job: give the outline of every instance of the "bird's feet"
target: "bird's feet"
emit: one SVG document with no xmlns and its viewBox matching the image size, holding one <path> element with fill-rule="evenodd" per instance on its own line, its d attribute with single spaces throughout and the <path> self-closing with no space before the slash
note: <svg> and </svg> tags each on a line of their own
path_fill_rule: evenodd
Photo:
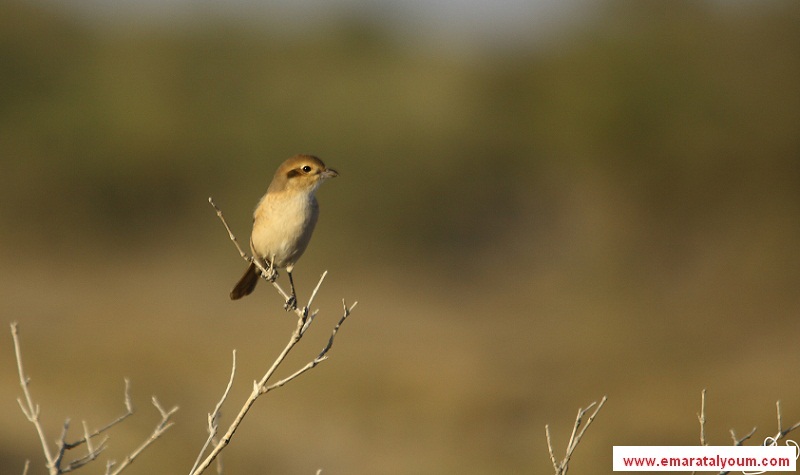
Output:
<svg viewBox="0 0 800 475">
<path fill-rule="evenodd" d="M 268 281 L 272 283 L 273 282 L 278 278 L 278 271 L 271 267 L 268 267 L 264 269 L 267 272 L 260 272 L 263 277 Z"/>
<path fill-rule="evenodd" d="M 297 307 L 297 300 L 294 294 L 287 299 L 285 303 L 284 308 L 287 312 L 295 310 Z"/>
</svg>

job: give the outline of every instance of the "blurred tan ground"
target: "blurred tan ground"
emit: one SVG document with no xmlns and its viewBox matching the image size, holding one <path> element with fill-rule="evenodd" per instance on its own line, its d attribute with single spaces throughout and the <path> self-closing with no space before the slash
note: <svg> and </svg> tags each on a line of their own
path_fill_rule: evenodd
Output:
<svg viewBox="0 0 800 475">
<path fill-rule="evenodd" d="M 610 3 L 588 24 L 539 48 L 459 54 L 408 47 L 375 25 L 354 20 L 302 35 L 281 35 L 212 22 L 181 30 L 89 28 L 56 11 L 11 2 L 0 8 L 1 87 L 0 152 L 3 158 L 0 222 L 0 314 L 4 323 L 19 321 L 24 360 L 49 438 L 56 438 L 66 417 L 98 427 L 122 411 L 123 377 L 130 378 L 137 415 L 112 433 L 108 453 L 119 460 L 152 430 L 157 418 L 148 398 L 181 407 L 174 427 L 125 473 L 187 473 L 205 438 L 205 419 L 227 383 L 232 348 L 238 350 L 238 372 L 222 424 L 227 424 L 294 327 L 273 290 L 261 285 L 253 297 L 231 303 L 226 295 L 244 267 L 205 198 L 213 194 L 243 243 L 247 240 L 249 213 L 281 159 L 295 152 L 317 153 L 342 174 L 319 191 L 323 215 L 310 249 L 295 271 L 300 294 L 307 296 L 323 269 L 330 272 L 317 301 L 321 314 L 281 374 L 286 375 L 319 353 L 339 315 L 342 298 L 360 303 L 338 336 L 330 360 L 302 378 L 258 401 L 224 453 L 226 473 L 469 473 L 550 473 L 543 426 L 550 423 L 558 451 L 563 450 L 577 409 L 607 394 L 610 399 L 576 452 L 570 473 L 609 473 L 612 445 L 680 445 L 697 443 L 700 390 L 707 387 L 708 440 L 727 445 L 731 428 L 741 435 L 758 425 L 756 441 L 775 432 L 775 400 L 782 400 L 785 422 L 799 421 L 800 299 L 800 95 L 796 4 L 775 2 L 728 9 L 676 2 L 664 16 L 658 3 Z M 44 473 L 35 433 L 16 407 L 19 389 L 9 333 L 0 346 L 0 473 L 20 473 L 26 457 L 33 461 L 32 474 Z"/>
</svg>

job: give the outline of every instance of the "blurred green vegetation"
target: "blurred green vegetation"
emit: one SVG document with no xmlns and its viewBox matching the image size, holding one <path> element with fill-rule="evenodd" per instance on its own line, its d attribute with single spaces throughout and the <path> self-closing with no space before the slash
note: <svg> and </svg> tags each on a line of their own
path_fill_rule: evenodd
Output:
<svg viewBox="0 0 800 475">
<path fill-rule="evenodd" d="M 320 191 L 323 215 L 312 248 L 299 267 L 305 287 L 317 268 L 332 269 L 331 298 L 358 298 L 362 315 L 349 322 L 329 363 L 276 401 L 259 426 L 245 428 L 227 460 L 236 473 L 310 473 L 320 464 L 332 473 L 511 473 L 548 471 L 542 425 L 549 422 L 559 443 L 565 443 L 575 409 L 608 393 L 611 399 L 576 454 L 575 473 L 607 473 L 612 444 L 694 444 L 700 388 L 708 386 L 717 429 L 715 444 L 725 444 L 728 428 L 773 427 L 773 400 L 784 398 L 785 420 L 800 419 L 798 364 L 800 248 L 800 5 L 796 2 L 601 1 L 585 23 L 539 44 L 457 51 L 430 44 L 363 16 L 342 14 L 332 24 L 281 25 L 279 19 L 245 25 L 212 16 L 176 24 L 89 24 L 51 5 L 8 0 L 0 4 L 0 247 L 3 319 L 17 320 L 41 391 L 52 377 L 64 392 L 49 395 L 54 420 L 102 392 L 104 411 L 115 415 L 117 383 L 128 374 L 139 387 L 183 407 L 176 441 L 163 443 L 181 457 L 144 454 L 177 471 L 188 468 L 203 436 L 203 422 L 226 378 L 229 348 L 263 349 L 263 302 L 268 291 L 236 307 L 224 300 L 241 267 L 205 199 L 213 194 L 244 243 L 251 210 L 281 160 L 299 151 L 317 154 L 342 174 Z M 19 440 L 33 434 L 5 397 L 0 471 L 20 473 Z M 91 366 L 94 352 L 108 357 L 96 375 L 108 384 L 85 386 L 58 371 L 62 359 L 47 348 Z M 16 392 L 12 360 L 3 345 L 4 395 Z M 307 450 L 311 432 L 320 435 L 319 459 L 296 460 L 298 447 Z M 154 473 L 144 459 L 131 473 Z"/>
<path fill-rule="evenodd" d="M 798 60 L 797 8 L 790 4 L 717 8 L 699 2 L 684 2 L 664 10 L 656 2 L 610 4 L 593 24 L 549 49 L 455 57 L 407 44 L 359 18 L 326 28 L 269 30 L 208 21 L 171 28 L 89 28 L 62 14 L 11 1 L 3 7 L 0 122 L 5 201 L 22 205 L 3 207 L 2 222 L 6 232 L 23 219 L 26 233 L 42 234 L 55 226 L 67 233 L 100 232 L 118 243 L 120 238 L 137 240 L 164 225 L 186 225 L 197 218 L 192 211 L 208 193 L 240 196 L 251 203 L 279 160 L 299 150 L 318 153 L 356 178 L 373 193 L 365 201 L 362 187 L 342 187 L 347 206 L 360 212 L 340 215 L 355 232 L 387 226 L 416 229 L 406 236 L 388 232 L 380 242 L 390 246 L 409 241 L 459 255 L 471 246 L 493 245 L 496 229 L 530 221 L 526 210 L 530 205 L 544 213 L 563 205 L 575 187 L 574 173 L 604 179 L 669 239 L 673 229 L 700 226 L 721 215 L 755 209 L 796 206 L 800 194 Z M 32 214 L 53 216 L 49 220 L 24 220 Z M 436 213 L 424 209 L 436 202 Z"/>
</svg>

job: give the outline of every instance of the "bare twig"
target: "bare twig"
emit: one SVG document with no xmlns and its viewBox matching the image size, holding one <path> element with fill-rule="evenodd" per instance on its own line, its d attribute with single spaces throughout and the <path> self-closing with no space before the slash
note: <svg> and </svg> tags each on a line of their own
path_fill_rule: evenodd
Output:
<svg viewBox="0 0 800 475">
<path fill-rule="evenodd" d="M 585 408 L 578 410 L 575 422 L 566 450 L 564 458 L 559 462 L 555 457 L 549 429 L 549 425 L 545 425 L 545 429 L 549 455 L 556 475 L 566 475 L 570 461 L 574 451 L 588 428 L 607 400 L 607 396 L 604 396 L 599 403 L 593 402 Z M 581 428 L 583 417 L 595 406 L 597 406 L 589 416 L 585 425 Z"/>
<path fill-rule="evenodd" d="M 321 362 L 327 359 L 327 352 L 329 351 L 333 344 L 335 336 L 341 326 L 350 314 L 358 302 L 356 302 L 348 308 L 343 299 L 343 314 L 342 316 L 334 328 L 328 341 L 328 342 L 319 355 L 303 367 L 291 375 L 269 386 L 263 388 L 262 393 L 265 393 L 277 388 L 281 387 L 290 381 L 316 366 Z"/>
<path fill-rule="evenodd" d="M 236 367 L 236 350 L 233 350 L 233 359 L 230 377 L 224 393 L 212 412 L 208 414 L 208 429 L 209 435 L 199 454 L 198 455 L 194 465 L 189 473 L 194 473 L 201 461 L 203 455 L 211 444 L 216 442 L 216 436 L 219 426 L 219 419 L 221 416 L 221 409 L 231 390 L 235 375 Z"/>
<path fill-rule="evenodd" d="M 784 429 L 782 423 L 782 413 L 781 408 L 780 401 L 779 399 L 776 403 L 777 418 L 778 428 L 778 432 L 772 439 L 776 442 L 782 439 L 787 435 L 796 429 L 800 428 L 800 420 L 796 423 L 788 428 Z"/>
<path fill-rule="evenodd" d="M 737 438 L 735 431 L 732 429 L 730 429 L 730 432 L 734 446 L 740 446 L 746 441 L 752 437 L 758 428 L 754 427 L 751 431 L 741 438 Z"/>
<path fill-rule="evenodd" d="M 82 421 L 82 425 L 84 430 L 84 437 L 86 441 L 87 445 L 87 449 L 90 453 L 94 451 L 89 433 L 88 425 L 87 425 L 86 421 Z"/>
<path fill-rule="evenodd" d="M 217 206 L 214 202 L 212 197 L 209 197 L 208 200 L 211 205 L 215 210 L 217 215 L 222 222 L 226 229 L 228 233 L 230 239 L 234 244 L 239 253 L 242 258 L 249 262 L 253 261 L 242 249 L 237 240 L 235 236 L 225 220 L 221 210 Z M 259 270 L 265 271 L 261 266 L 259 266 Z M 260 264 L 256 263 L 257 267 Z"/>
<path fill-rule="evenodd" d="M 46 439 L 44 432 L 39 419 L 40 411 L 38 404 L 34 404 L 29 389 L 29 385 L 30 379 L 25 375 L 22 364 L 21 350 L 19 340 L 16 321 L 10 324 L 14 346 L 20 383 L 23 393 L 24 399 L 18 398 L 17 400 L 23 413 L 26 417 L 34 426 L 40 440 L 49 474 L 54 475 L 58 473 L 58 468 L 55 463 L 55 458 L 51 451 Z"/>
<path fill-rule="evenodd" d="M 87 434 L 85 430 L 84 434 L 84 438 L 82 438 L 70 443 L 64 441 L 63 445 L 66 450 L 75 448 L 89 441 L 89 439 L 93 438 L 105 432 L 134 414 L 134 411 L 130 396 L 130 382 L 128 378 L 123 379 L 125 383 L 124 404 L 126 408 L 126 412 L 114 420 L 99 429 Z M 65 425 L 68 425 L 69 421 L 66 421 Z M 64 436 L 66 435 L 66 427 L 65 429 Z"/>
<path fill-rule="evenodd" d="M 697 415 L 700 426 L 700 446 L 707 446 L 708 444 L 706 438 L 705 425 L 706 421 L 705 412 L 706 390 L 705 387 L 701 392 L 701 409 L 699 414 Z"/>
<path fill-rule="evenodd" d="M 149 437 L 138 447 L 120 463 L 116 470 L 110 471 L 114 464 L 114 462 L 107 466 L 106 475 L 117 475 L 130 465 L 140 454 L 174 424 L 170 419 L 173 414 L 178 411 L 179 407 L 175 406 L 169 410 L 165 410 L 160 404 L 154 395 L 151 400 L 153 405 L 161 415 L 161 419 Z"/>
<path fill-rule="evenodd" d="M 63 458 L 68 448 L 78 447 L 79 443 L 70 444 L 66 442 L 66 437 L 69 425 L 69 419 L 64 424 L 61 436 L 58 442 L 59 452 L 58 459 L 56 465 L 59 469 L 59 473 L 65 473 L 76 470 L 89 463 L 95 460 L 106 447 L 107 437 L 103 439 L 97 447 L 93 445 L 87 424 L 83 420 L 84 438 L 83 440 L 87 446 L 87 454 L 71 461 L 66 466 L 62 466 Z"/>
<path fill-rule="evenodd" d="M 64 422 L 61 434 L 57 442 L 58 449 L 58 453 L 55 460 L 53 465 L 58 469 L 58 473 L 62 472 L 61 471 L 60 467 L 67 449 L 66 450 L 67 444 L 66 439 L 70 423 L 70 419 L 68 417 Z"/>
</svg>

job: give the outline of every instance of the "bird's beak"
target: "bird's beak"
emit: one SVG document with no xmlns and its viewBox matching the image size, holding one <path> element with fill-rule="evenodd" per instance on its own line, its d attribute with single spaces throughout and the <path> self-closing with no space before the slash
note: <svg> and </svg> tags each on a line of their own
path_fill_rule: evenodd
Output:
<svg viewBox="0 0 800 475">
<path fill-rule="evenodd" d="M 338 176 L 338 172 L 335 170 L 330 168 L 326 168 L 321 174 L 322 177 L 326 179 L 331 178 L 333 178 Z"/>
</svg>

